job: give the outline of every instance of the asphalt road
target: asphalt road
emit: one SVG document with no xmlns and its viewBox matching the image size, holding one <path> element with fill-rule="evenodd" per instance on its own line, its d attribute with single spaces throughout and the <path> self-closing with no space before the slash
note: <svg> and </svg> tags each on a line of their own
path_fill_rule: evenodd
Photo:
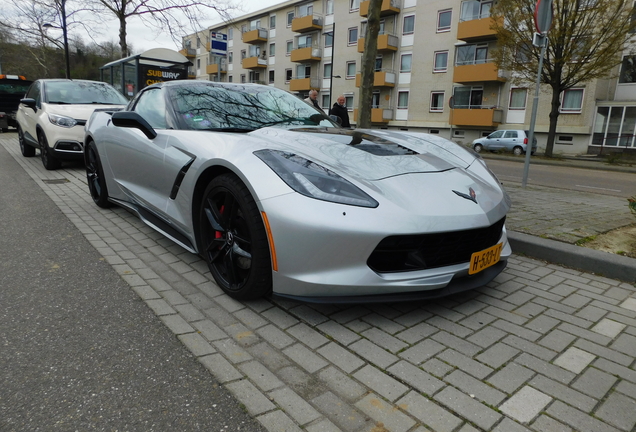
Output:
<svg viewBox="0 0 636 432">
<path fill-rule="evenodd" d="M 102 258 L 79 231 L 6 151 L 0 147 L 0 431 L 222 431 L 264 431 L 263 427 L 249 416 L 228 391 L 218 385 L 211 375 Z"/>
<path fill-rule="evenodd" d="M 529 169 L 528 184 L 566 189 L 624 197 L 636 194 L 636 174 L 628 172 L 606 171 L 602 170 L 550 165 L 541 165 L 531 163 Z M 498 177 L 503 182 L 522 182 L 524 164 L 517 161 L 500 160 L 488 158 L 487 163 L 489 167 Z"/>
</svg>

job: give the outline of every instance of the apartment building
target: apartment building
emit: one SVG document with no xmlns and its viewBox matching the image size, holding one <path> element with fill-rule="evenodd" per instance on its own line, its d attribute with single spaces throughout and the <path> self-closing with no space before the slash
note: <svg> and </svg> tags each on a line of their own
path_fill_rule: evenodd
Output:
<svg viewBox="0 0 636 432">
<path fill-rule="evenodd" d="M 535 84 L 511 85 L 509 72 L 498 69 L 489 55 L 497 42 L 491 24 L 490 9 L 494 0 L 382 0 L 382 16 L 374 81 L 372 120 L 374 127 L 426 132 L 441 135 L 465 145 L 498 129 L 529 129 Z M 319 92 L 319 102 L 326 113 L 339 95 L 344 95 L 353 124 L 357 117 L 361 62 L 369 1 L 351 0 L 285 1 L 237 18 L 232 23 L 222 23 L 185 37 L 182 53 L 192 61 L 191 78 L 228 82 L 261 83 L 287 90 L 304 98 L 312 88 Z M 554 150 L 555 154 L 597 154 L 604 150 L 636 149 L 634 138 L 636 127 L 636 74 L 622 71 L 636 63 L 636 58 L 627 55 L 618 78 L 590 82 L 564 92 Z M 545 145 L 549 123 L 550 93 L 546 87 L 540 96 L 535 129 L 540 151 Z M 211 42 L 222 37 L 227 38 L 227 55 L 219 56 L 211 51 Z"/>
</svg>

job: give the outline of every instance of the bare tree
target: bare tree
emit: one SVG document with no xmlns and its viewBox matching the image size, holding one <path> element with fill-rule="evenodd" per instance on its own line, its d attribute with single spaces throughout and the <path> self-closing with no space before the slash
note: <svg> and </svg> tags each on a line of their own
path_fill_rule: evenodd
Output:
<svg viewBox="0 0 636 432">
<path fill-rule="evenodd" d="M 371 128 L 371 121 L 373 90 L 376 56 L 377 58 L 377 48 L 378 36 L 380 28 L 380 20 L 382 0 L 370 0 L 368 12 L 365 38 L 364 43 L 364 50 L 361 62 L 361 79 L 357 126 L 361 128 Z"/>
<path fill-rule="evenodd" d="M 127 38 L 127 28 L 129 20 L 135 17 L 140 19 L 147 28 L 154 29 L 157 33 L 169 33 L 175 43 L 180 44 L 182 36 L 191 32 L 191 30 L 197 31 L 204 27 L 201 23 L 209 18 L 207 13 L 214 12 L 229 20 L 229 12 L 235 8 L 228 0 L 219 1 L 205 0 L 86 0 L 86 7 L 93 8 L 94 12 L 103 17 L 110 15 L 118 21 L 119 31 L 119 42 L 121 58 L 131 55 Z"/>
<path fill-rule="evenodd" d="M 548 34 L 548 45 L 540 78 L 542 83 L 547 84 L 552 90 L 549 130 L 545 156 L 552 157 L 554 143 L 561 103 L 560 99 L 563 92 L 578 85 L 592 80 L 610 77 L 619 63 L 635 28 L 635 23 L 632 19 L 632 0 L 554 0 L 554 15 L 551 28 Z M 505 20 L 493 20 L 498 39 L 498 47 L 493 54 L 495 61 L 501 69 L 511 71 L 513 83 L 526 83 L 536 81 L 540 50 L 531 43 L 535 29 L 533 18 L 536 0 L 499 0 L 492 9 L 493 16 L 503 16 Z"/>
</svg>

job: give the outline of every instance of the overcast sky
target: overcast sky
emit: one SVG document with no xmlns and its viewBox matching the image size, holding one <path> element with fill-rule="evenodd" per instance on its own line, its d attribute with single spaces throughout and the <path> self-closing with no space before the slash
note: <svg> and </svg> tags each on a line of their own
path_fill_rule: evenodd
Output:
<svg viewBox="0 0 636 432">
<path fill-rule="evenodd" d="M 177 50 L 181 49 L 181 46 L 177 46 L 172 40 L 169 35 L 160 35 L 156 38 L 154 33 L 142 24 L 139 20 L 136 19 L 128 22 L 128 43 L 132 44 L 135 53 L 141 53 L 152 48 L 168 48 Z M 235 4 L 242 3 L 242 11 L 235 13 L 235 16 L 239 16 L 275 5 L 275 4 L 282 3 L 287 0 L 238 0 Z M 118 28 L 116 22 L 109 26 L 109 32 L 104 34 L 101 39 L 106 40 L 110 40 L 116 43 L 118 42 Z M 221 17 L 210 21 L 207 26 L 220 22 Z"/>
</svg>

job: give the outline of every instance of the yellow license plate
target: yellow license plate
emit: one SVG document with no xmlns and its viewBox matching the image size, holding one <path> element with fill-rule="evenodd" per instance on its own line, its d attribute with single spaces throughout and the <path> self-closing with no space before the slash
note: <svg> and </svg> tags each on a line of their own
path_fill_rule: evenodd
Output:
<svg viewBox="0 0 636 432">
<path fill-rule="evenodd" d="M 501 243 L 489 248 L 472 254 L 471 257 L 469 270 L 469 274 L 474 274 L 479 272 L 495 264 L 500 260 L 500 256 L 503 245 Z"/>
</svg>

